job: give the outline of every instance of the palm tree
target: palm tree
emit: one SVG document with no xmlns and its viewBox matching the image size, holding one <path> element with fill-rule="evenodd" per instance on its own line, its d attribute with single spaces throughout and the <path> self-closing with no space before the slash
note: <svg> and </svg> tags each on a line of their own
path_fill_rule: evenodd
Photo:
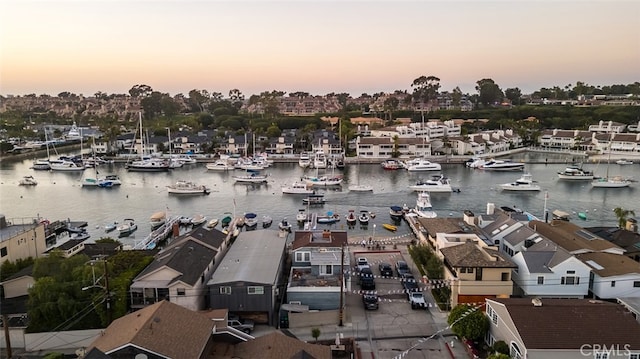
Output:
<svg viewBox="0 0 640 359">
<path fill-rule="evenodd" d="M 626 224 L 627 218 L 627 217 L 631 216 L 635 216 L 635 212 L 632 210 L 627 210 L 621 207 L 617 207 L 613 210 L 618 220 L 618 224 L 619 228 L 624 228 Z"/>
</svg>

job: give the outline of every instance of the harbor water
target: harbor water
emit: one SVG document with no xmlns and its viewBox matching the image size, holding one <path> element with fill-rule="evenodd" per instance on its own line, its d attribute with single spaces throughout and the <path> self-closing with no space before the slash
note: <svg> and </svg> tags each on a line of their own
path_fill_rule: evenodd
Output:
<svg viewBox="0 0 640 359">
<path fill-rule="evenodd" d="M 31 170 L 32 159 L 19 162 L 3 162 L 0 167 L 0 212 L 9 220 L 19 221 L 39 217 L 53 221 L 58 220 L 85 221 L 92 241 L 104 237 L 117 237 L 113 232 L 106 234 L 103 225 L 129 218 L 135 219 L 139 230 L 129 237 L 119 239 L 124 243 L 132 245 L 146 237 L 150 232 L 149 218 L 154 212 L 167 211 L 169 215 L 181 215 L 191 217 L 200 214 L 210 218 L 222 218 L 227 214 L 242 215 L 247 212 L 257 213 L 259 219 L 266 215 L 273 218 L 273 229 L 283 217 L 295 224 L 296 213 L 301 209 L 321 214 L 332 212 L 341 215 L 341 221 L 332 225 L 318 225 L 317 228 L 346 229 L 352 237 L 392 238 L 406 236 L 409 232 L 408 226 L 402 222 L 395 233 L 385 230 L 381 224 L 391 223 L 389 206 L 415 206 L 417 195 L 408 188 L 421 179 L 427 179 L 438 172 L 385 171 L 379 164 L 350 164 L 343 170 L 335 170 L 335 174 L 342 174 L 345 180 L 339 188 L 317 188 L 317 194 L 324 194 L 327 201 L 323 206 L 305 207 L 302 202 L 304 195 L 282 194 L 281 186 L 295 182 L 305 174 L 314 175 L 314 170 L 304 170 L 296 163 L 276 163 L 264 170 L 269 175 L 267 184 L 236 184 L 231 176 L 240 170 L 224 172 L 208 171 L 203 163 L 190 165 L 164 173 L 127 172 L 123 164 L 102 165 L 99 169 L 100 175 L 118 174 L 122 181 L 122 186 L 110 188 L 88 188 L 80 186 L 83 176 L 96 177 L 93 168 L 80 173 L 72 173 Z M 557 209 L 573 214 L 571 220 L 582 226 L 617 226 L 617 221 L 612 208 L 620 207 L 640 213 L 640 183 L 634 181 L 629 188 L 608 189 L 591 187 L 590 181 L 564 181 L 558 179 L 557 172 L 563 170 L 573 158 L 556 155 L 551 162 L 550 155 L 535 153 L 514 154 L 514 160 L 536 163 L 525 165 L 525 169 L 542 188 L 540 192 L 507 192 L 500 189 L 499 184 L 513 182 L 521 176 L 523 172 L 491 172 L 467 168 L 461 164 L 442 164 L 442 173 L 451 180 L 452 187 L 461 191 L 450 193 L 431 193 L 431 203 L 439 217 L 461 217 L 463 211 L 469 210 L 477 214 L 486 213 L 487 203 L 523 209 L 542 219 L 545 208 L 550 212 Z M 211 190 L 210 195 L 168 195 L 166 187 L 179 180 L 186 180 L 208 186 Z M 350 210 L 357 212 L 365 210 L 376 214 L 367 227 L 348 228 L 345 218 Z M 640 164 L 630 165 L 610 164 L 609 175 L 621 175 L 640 180 Z M 585 163 L 584 168 L 592 170 L 599 176 L 605 176 L 606 164 Z M 365 184 L 373 186 L 373 192 L 349 192 L 349 184 Z M 39 182 L 36 186 L 18 186 L 21 177 L 31 175 Z M 578 213 L 586 213 L 586 220 L 578 219 Z M 542 163 L 549 157 L 551 164 Z"/>
</svg>

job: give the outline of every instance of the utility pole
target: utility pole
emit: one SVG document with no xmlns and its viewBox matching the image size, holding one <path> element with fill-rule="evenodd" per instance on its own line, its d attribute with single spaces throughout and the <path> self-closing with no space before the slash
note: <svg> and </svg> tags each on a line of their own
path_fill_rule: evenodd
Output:
<svg viewBox="0 0 640 359">
<path fill-rule="evenodd" d="M 111 295 L 109 285 L 108 269 L 107 262 L 106 258 L 103 258 L 104 270 L 105 281 L 106 303 L 107 321 L 107 325 L 111 324 L 112 318 L 111 297 Z"/>
<path fill-rule="evenodd" d="M 12 358 L 12 350 L 10 338 L 9 323 L 9 319 L 7 315 L 2 315 L 2 321 L 4 329 L 5 338 L 6 346 L 6 350 L 7 358 L 10 359 Z"/>
<path fill-rule="evenodd" d="M 343 309 L 344 304 L 343 302 L 343 298 L 344 276 L 344 241 L 341 245 L 341 256 L 340 277 L 340 285 L 339 318 L 339 326 L 343 327 L 343 314 L 344 316 Z"/>
</svg>

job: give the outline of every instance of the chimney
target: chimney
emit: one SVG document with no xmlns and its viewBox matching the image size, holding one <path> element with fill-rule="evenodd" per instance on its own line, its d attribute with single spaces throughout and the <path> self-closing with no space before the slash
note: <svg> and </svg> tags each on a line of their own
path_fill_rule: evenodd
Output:
<svg viewBox="0 0 640 359">
<path fill-rule="evenodd" d="M 543 305 L 542 300 L 540 298 L 536 297 L 537 298 L 532 298 L 532 300 L 531 300 L 534 307 L 542 307 Z"/>
<path fill-rule="evenodd" d="M 323 232 L 322 237 L 325 238 L 330 238 L 331 233 L 330 230 L 323 230 Z"/>
<path fill-rule="evenodd" d="M 634 233 L 638 233 L 638 227 L 637 220 L 636 220 L 633 218 L 627 218 L 626 220 L 625 229 L 629 231 Z"/>
</svg>

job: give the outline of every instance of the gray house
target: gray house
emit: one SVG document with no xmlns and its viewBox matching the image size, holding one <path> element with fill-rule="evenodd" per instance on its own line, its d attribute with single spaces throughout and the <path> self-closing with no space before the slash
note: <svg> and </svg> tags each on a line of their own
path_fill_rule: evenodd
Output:
<svg viewBox="0 0 640 359">
<path fill-rule="evenodd" d="M 292 245 L 292 266 L 287 291 L 287 303 L 305 305 L 311 310 L 339 310 L 341 289 L 341 278 L 342 268 L 350 268 L 349 252 L 346 231 L 297 231 Z M 350 290 L 350 280 L 346 277 L 344 287 Z"/>
<path fill-rule="evenodd" d="M 251 318 L 257 322 L 266 323 L 274 325 L 277 319 L 275 315 L 275 305 L 280 294 L 279 287 L 285 261 L 286 233 L 276 230 L 257 230 L 253 231 L 241 232 L 233 244 L 207 284 L 209 288 L 210 304 L 211 309 L 221 309 L 226 308 L 232 313 Z"/>
</svg>

